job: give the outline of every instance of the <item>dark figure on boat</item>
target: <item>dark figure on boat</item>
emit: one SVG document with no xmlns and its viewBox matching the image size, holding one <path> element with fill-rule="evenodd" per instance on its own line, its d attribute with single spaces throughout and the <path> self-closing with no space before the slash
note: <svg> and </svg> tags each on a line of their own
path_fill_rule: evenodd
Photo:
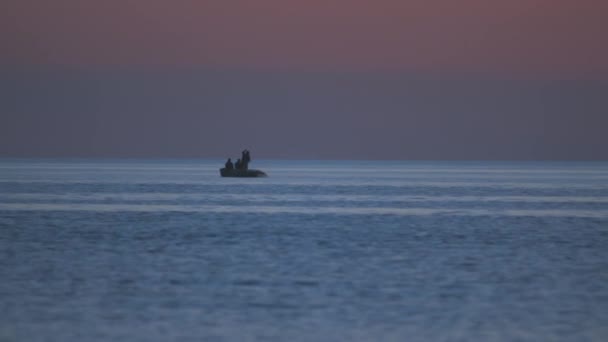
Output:
<svg viewBox="0 0 608 342">
<path fill-rule="evenodd" d="M 246 149 L 242 151 L 242 165 L 244 170 L 246 170 L 248 169 L 248 165 L 251 160 L 250 156 L 250 152 Z"/>
<path fill-rule="evenodd" d="M 224 168 L 220 169 L 220 175 L 223 177 L 267 177 L 267 174 L 261 170 L 249 169 L 248 165 L 251 160 L 250 152 L 246 149 L 242 151 L 242 158 L 238 159 L 233 166 L 230 157 L 227 161 Z"/>
<path fill-rule="evenodd" d="M 233 170 L 234 168 L 234 166 L 231 160 L 231 158 L 228 158 L 227 162 L 225 164 L 225 168 L 228 170 Z"/>
</svg>

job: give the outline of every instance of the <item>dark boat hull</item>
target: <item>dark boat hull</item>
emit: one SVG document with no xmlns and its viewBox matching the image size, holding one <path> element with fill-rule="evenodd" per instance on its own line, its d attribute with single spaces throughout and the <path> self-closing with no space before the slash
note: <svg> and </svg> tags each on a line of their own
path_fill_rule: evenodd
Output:
<svg viewBox="0 0 608 342">
<path fill-rule="evenodd" d="M 220 175 L 223 177 L 267 177 L 267 174 L 262 171 L 253 169 L 243 170 L 237 170 L 235 169 L 229 170 L 225 168 L 221 168 L 220 171 Z"/>
</svg>

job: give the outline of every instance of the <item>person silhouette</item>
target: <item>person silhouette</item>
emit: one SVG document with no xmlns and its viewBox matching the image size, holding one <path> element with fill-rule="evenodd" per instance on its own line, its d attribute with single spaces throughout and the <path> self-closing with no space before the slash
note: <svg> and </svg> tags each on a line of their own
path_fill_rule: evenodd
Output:
<svg viewBox="0 0 608 342">
<path fill-rule="evenodd" d="M 237 159 L 237 160 L 234 166 L 236 166 L 234 167 L 238 170 L 242 169 L 242 164 L 241 159 Z"/>
<path fill-rule="evenodd" d="M 248 165 L 251 159 L 250 156 L 250 152 L 246 149 L 242 151 L 242 159 L 243 169 L 247 170 L 248 169 Z"/>
<path fill-rule="evenodd" d="M 234 166 L 231 160 L 231 158 L 228 158 L 227 162 L 225 164 L 225 168 L 228 170 L 233 170 L 234 168 Z"/>
</svg>

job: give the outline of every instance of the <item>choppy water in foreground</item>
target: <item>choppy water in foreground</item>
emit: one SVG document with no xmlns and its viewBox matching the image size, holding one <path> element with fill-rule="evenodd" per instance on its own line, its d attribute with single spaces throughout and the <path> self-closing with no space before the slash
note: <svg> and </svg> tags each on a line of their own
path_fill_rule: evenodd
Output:
<svg viewBox="0 0 608 342">
<path fill-rule="evenodd" d="M 310 162 L 282 161 L 254 161 L 252 166 L 267 171 L 269 179 L 220 179 L 217 168 L 224 161 L 1 160 L 0 165 L 0 341 L 250 341 L 604 341 L 608 339 L 608 163 Z"/>
</svg>

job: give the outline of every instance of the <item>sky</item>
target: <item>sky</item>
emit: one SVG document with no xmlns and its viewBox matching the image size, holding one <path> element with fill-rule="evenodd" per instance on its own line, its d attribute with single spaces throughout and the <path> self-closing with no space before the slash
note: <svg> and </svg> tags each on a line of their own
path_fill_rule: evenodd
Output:
<svg viewBox="0 0 608 342">
<path fill-rule="evenodd" d="M 608 160 L 608 52 L 608 2 L 600 0 L 472 0 L 450 1 L 424 0 L 311 0 L 307 1 L 271 0 L 105 0 L 4 0 L 0 5 L 0 157 L 164 157 L 211 158 L 235 155 L 244 147 L 260 158 L 413 159 Z"/>
</svg>

